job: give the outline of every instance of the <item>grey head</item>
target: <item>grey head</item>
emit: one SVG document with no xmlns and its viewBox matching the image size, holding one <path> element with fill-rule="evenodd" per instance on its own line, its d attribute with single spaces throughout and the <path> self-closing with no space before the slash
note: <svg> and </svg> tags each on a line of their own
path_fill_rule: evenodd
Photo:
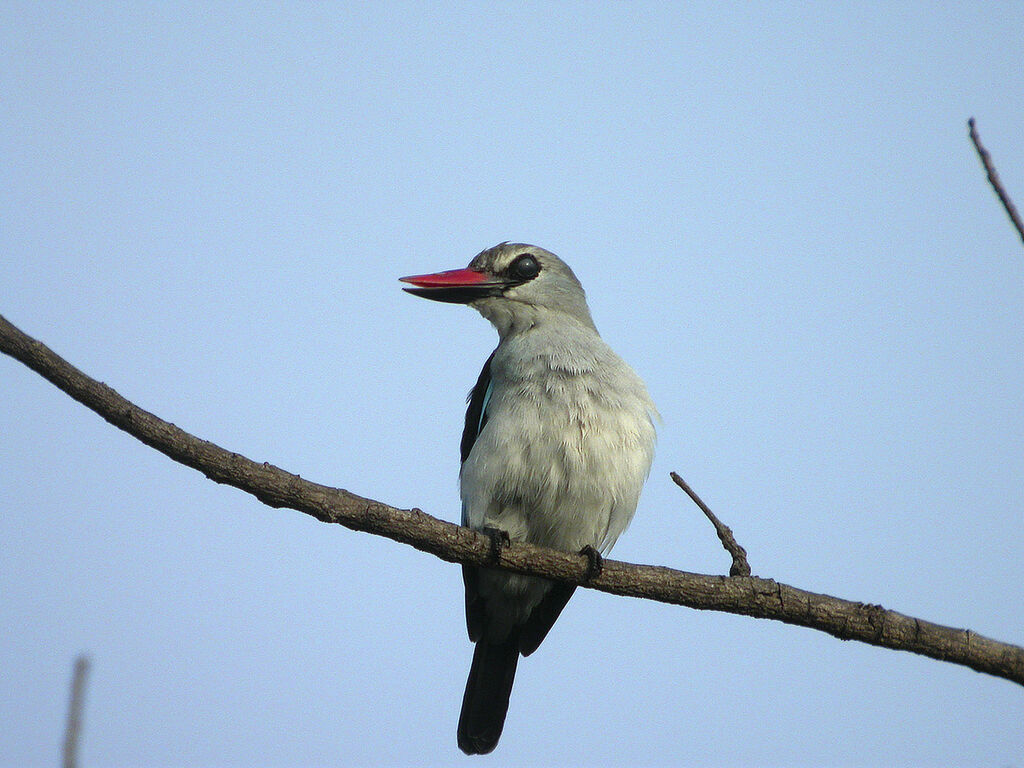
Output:
<svg viewBox="0 0 1024 768">
<path fill-rule="evenodd" d="M 480 252 L 465 269 L 400 278 L 416 287 L 404 289 L 409 293 L 437 301 L 468 304 L 493 323 L 502 337 L 548 323 L 571 322 L 595 330 L 583 288 L 571 269 L 553 253 L 533 245 L 506 242 Z"/>
</svg>

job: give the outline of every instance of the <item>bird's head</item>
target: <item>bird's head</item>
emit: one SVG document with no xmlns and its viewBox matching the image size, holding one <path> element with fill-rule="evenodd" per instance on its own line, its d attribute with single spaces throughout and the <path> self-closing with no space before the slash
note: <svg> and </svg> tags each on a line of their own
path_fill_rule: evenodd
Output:
<svg viewBox="0 0 1024 768">
<path fill-rule="evenodd" d="M 502 336 L 535 326 L 552 316 L 563 315 L 593 329 L 593 324 L 582 286 L 570 268 L 554 254 L 537 246 L 506 242 L 483 251 L 472 260 L 467 268 L 399 278 L 415 287 L 403 289 L 412 294 L 441 302 L 466 304 L 476 309 L 494 324 Z"/>
</svg>

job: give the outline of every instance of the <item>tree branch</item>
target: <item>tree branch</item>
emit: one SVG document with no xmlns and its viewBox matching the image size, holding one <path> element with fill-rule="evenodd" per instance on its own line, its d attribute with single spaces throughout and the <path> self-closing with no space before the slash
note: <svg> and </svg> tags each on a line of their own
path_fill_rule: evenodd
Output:
<svg viewBox="0 0 1024 768">
<path fill-rule="evenodd" d="M 1024 225 L 1012 201 L 1002 185 L 989 153 L 982 144 L 976 128 L 975 120 L 972 116 L 968 121 L 969 131 L 969 136 L 979 156 L 987 175 L 988 180 L 1001 202 L 1012 223 L 1024 242 Z"/>
<path fill-rule="evenodd" d="M 689 485 L 676 472 L 671 472 L 670 477 L 691 499 L 702 511 L 715 528 L 720 541 L 732 558 L 732 563 L 730 569 L 730 576 L 751 576 L 751 570 L 746 555 L 746 550 L 736 540 L 730 528 L 720 521 L 717 517 Z"/>
<path fill-rule="evenodd" d="M 780 621 L 887 648 L 907 651 L 958 664 L 1024 685 L 1024 648 L 990 639 L 967 630 L 942 626 L 871 605 L 809 592 L 771 580 L 745 576 L 726 577 L 688 573 L 664 567 L 605 560 L 600 574 L 589 580 L 589 560 L 585 556 L 519 543 L 500 548 L 497 566 L 510 570 L 572 583 L 614 594 Z M 270 506 L 292 508 L 328 522 L 390 538 L 452 562 L 494 566 L 491 542 L 486 535 L 435 518 L 418 509 L 402 510 L 343 490 L 310 482 L 267 463 L 258 463 L 193 436 L 132 404 L 106 385 L 92 379 L 0 317 L 0 351 L 14 357 L 114 425 L 176 461 L 200 471 L 210 479 L 244 490 Z"/>
<path fill-rule="evenodd" d="M 71 687 L 69 697 L 68 713 L 62 752 L 62 768 L 77 768 L 79 746 L 81 735 L 82 714 L 84 706 L 85 687 L 90 665 L 88 657 L 83 654 L 78 656 L 75 660 Z"/>
</svg>

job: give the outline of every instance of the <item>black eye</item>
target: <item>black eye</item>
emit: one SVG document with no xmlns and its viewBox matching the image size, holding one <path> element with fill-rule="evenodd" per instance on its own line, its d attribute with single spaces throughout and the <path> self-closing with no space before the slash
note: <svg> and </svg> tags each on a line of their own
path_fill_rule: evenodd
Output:
<svg viewBox="0 0 1024 768">
<path fill-rule="evenodd" d="M 508 273 L 514 278 L 525 281 L 535 278 L 540 270 L 540 266 L 533 255 L 525 254 L 515 260 L 508 269 Z"/>
</svg>

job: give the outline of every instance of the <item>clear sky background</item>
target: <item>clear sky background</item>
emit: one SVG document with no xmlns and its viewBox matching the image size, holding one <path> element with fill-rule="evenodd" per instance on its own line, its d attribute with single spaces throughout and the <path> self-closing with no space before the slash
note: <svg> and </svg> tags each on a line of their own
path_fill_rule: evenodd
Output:
<svg viewBox="0 0 1024 768">
<path fill-rule="evenodd" d="M 644 376 L 664 417 L 654 469 L 634 522 L 613 557 L 721 574 L 729 563 L 708 523 L 667 477 L 678 470 L 736 532 L 757 575 L 1024 643 L 1024 251 L 991 190 L 966 135 L 972 114 L 1009 190 L 1024 203 L 1024 4 L 978 4 L 444 4 L 4 4 L 0 5 L 0 314 L 144 408 L 228 449 L 363 495 L 457 520 L 458 445 L 465 397 L 497 336 L 477 313 L 404 295 L 398 276 L 463 266 L 480 250 L 506 239 L 536 243 L 561 255 L 580 276 L 602 335 Z M 454 732 L 472 647 L 466 638 L 459 568 L 398 544 L 267 506 L 178 465 L 115 429 L 15 361 L 0 358 L 0 765 L 33 768 L 57 763 L 73 656 L 92 655 L 81 758 L 86 766 L 466 765 Z M 836 639 L 808 629 L 579 591 L 538 653 L 521 663 L 504 736 L 488 765 L 1024 766 L 1024 688 L 959 667 Z"/>
</svg>

